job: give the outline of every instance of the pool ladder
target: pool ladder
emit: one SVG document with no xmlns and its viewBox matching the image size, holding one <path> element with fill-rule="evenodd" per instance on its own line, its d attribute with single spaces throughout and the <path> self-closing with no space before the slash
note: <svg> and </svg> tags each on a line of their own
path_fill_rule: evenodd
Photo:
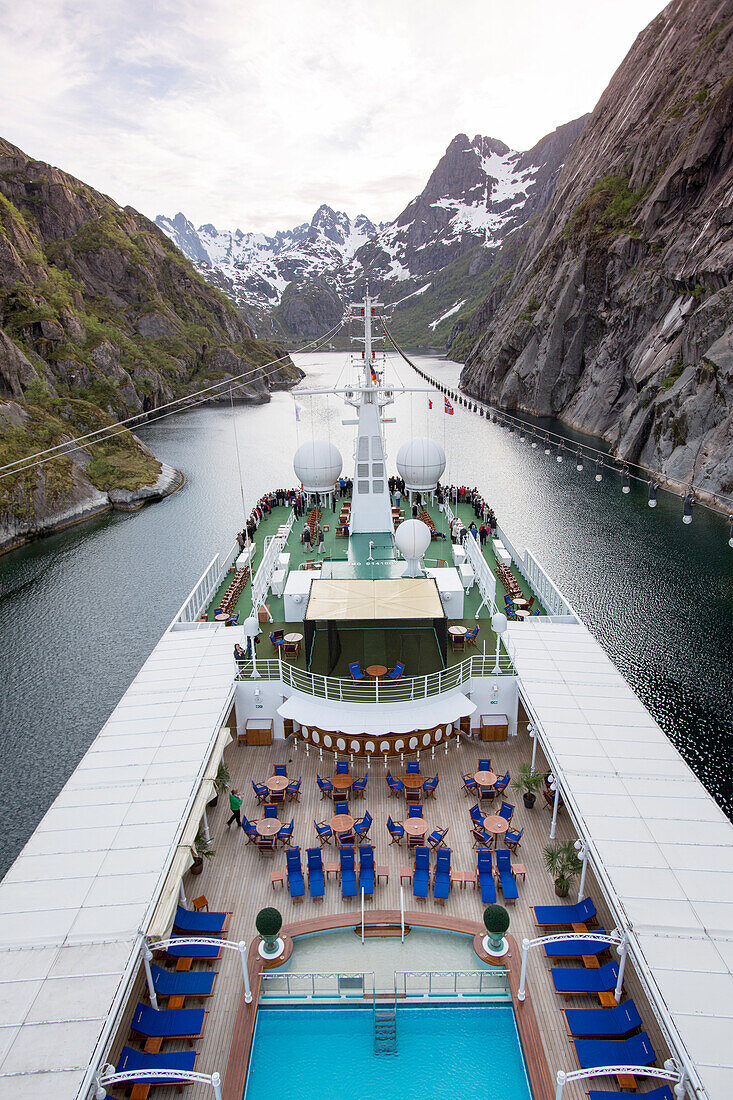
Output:
<svg viewBox="0 0 733 1100">
<path fill-rule="evenodd" d="M 377 1002 L 375 995 L 373 1003 L 374 1037 L 374 1054 L 397 1054 L 396 1007 L 396 999 L 391 998 Z"/>
</svg>

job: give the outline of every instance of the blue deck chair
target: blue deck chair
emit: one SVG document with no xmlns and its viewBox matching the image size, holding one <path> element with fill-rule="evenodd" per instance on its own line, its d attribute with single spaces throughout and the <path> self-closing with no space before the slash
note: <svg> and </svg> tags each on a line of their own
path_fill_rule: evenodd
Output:
<svg viewBox="0 0 733 1100">
<path fill-rule="evenodd" d="M 351 788 L 352 796 L 364 798 L 369 777 L 365 776 L 362 778 L 354 781 Z"/>
<path fill-rule="evenodd" d="M 437 850 L 436 864 L 433 887 L 434 896 L 434 900 L 444 904 L 448 897 L 450 889 L 450 873 L 451 853 L 449 848 L 443 848 Z"/>
<path fill-rule="evenodd" d="M 190 971 L 186 972 L 170 971 L 151 962 L 151 973 L 155 992 L 158 997 L 190 996 L 202 999 L 212 995 L 217 975 L 216 971 Z"/>
<path fill-rule="evenodd" d="M 313 823 L 317 833 L 321 846 L 330 843 L 333 837 L 333 833 L 329 824 L 325 821 L 321 822 L 314 820 Z"/>
<path fill-rule="evenodd" d="M 322 853 L 320 848 L 309 848 L 307 851 L 307 858 L 308 880 L 310 894 L 313 899 L 323 899 L 325 890 L 324 875 L 322 857 Z"/>
<path fill-rule="evenodd" d="M 198 1056 L 196 1051 L 173 1052 L 156 1055 L 148 1054 L 125 1045 L 120 1054 L 116 1068 L 117 1072 L 141 1071 L 150 1072 L 150 1076 L 138 1081 L 139 1084 L 160 1085 L 170 1084 L 169 1080 L 156 1076 L 155 1070 L 174 1070 L 193 1071 Z"/>
<path fill-rule="evenodd" d="M 413 895 L 418 898 L 427 898 L 429 890 L 430 864 L 429 861 L 429 848 L 422 846 L 416 848 L 415 855 L 415 862 L 413 874 Z"/>
<path fill-rule="evenodd" d="M 404 664 L 398 661 L 393 669 L 389 670 L 386 677 L 392 680 L 396 680 L 400 678 L 403 674 L 405 670 Z"/>
<path fill-rule="evenodd" d="M 375 880 L 374 851 L 372 845 L 363 845 L 359 847 L 359 895 L 363 889 L 366 897 L 372 897 L 374 892 Z"/>
<path fill-rule="evenodd" d="M 230 914 L 226 912 L 197 912 L 186 909 L 182 906 L 178 905 L 174 919 L 173 928 L 176 932 L 202 936 L 210 936 L 223 934 L 227 929 Z"/>
<path fill-rule="evenodd" d="M 419 762 L 415 760 L 416 761 L 407 761 L 407 774 L 420 774 L 420 769 Z"/>
<path fill-rule="evenodd" d="M 422 787 L 424 794 L 428 797 L 435 797 L 435 792 L 439 782 L 439 776 L 436 774 L 433 778 L 426 780 Z"/>
<path fill-rule="evenodd" d="M 348 846 L 340 848 L 340 867 L 342 898 L 353 897 L 357 896 L 357 885 L 355 869 L 355 860 L 353 847 Z"/>
<path fill-rule="evenodd" d="M 477 645 L 476 640 L 479 630 L 479 626 L 477 625 L 470 631 L 468 631 L 464 637 L 465 642 L 471 645 Z"/>
<path fill-rule="evenodd" d="M 242 824 L 242 828 L 246 836 L 249 843 L 255 843 L 259 837 L 256 827 L 244 814 L 241 818 Z"/>
<path fill-rule="evenodd" d="M 556 993 L 565 995 L 606 992 L 614 990 L 618 979 L 618 965 L 614 962 L 610 962 L 597 969 L 584 969 L 576 967 L 553 967 L 550 971 Z"/>
<path fill-rule="evenodd" d="M 130 1026 L 131 1033 L 147 1038 L 186 1039 L 191 1045 L 193 1040 L 201 1038 L 203 1030 L 205 1014 L 205 1009 L 178 1009 L 161 1011 L 141 1002 L 136 1007 Z"/>
<path fill-rule="evenodd" d="M 373 821 L 373 819 L 367 810 L 360 820 L 355 821 L 354 826 L 354 831 L 359 839 L 366 840 Z"/>
<path fill-rule="evenodd" d="M 405 802 L 407 805 L 416 804 L 420 804 L 422 796 L 422 792 L 421 789 L 417 789 L 405 788 Z"/>
<path fill-rule="evenodd" d="M 486 759 L 481 759 L 480 758 L 477 771 L 491 771 L 491 759 L 490 758 Z"/>
<path fill-rule="evenodd" d="M 221 947 L 217 947 L 212 945 L 194 945 L 188 944 L 180 945 L 175 942 L 171 942 L 165 949 L 165 954 L 172 958 L 191 958 L 204 960 L 209 962 L 221 958 Z M 175 935 L 171 937 L 173 941 L 183 938 Z"/>
<path fill-rule="evenodd" d="M 273 771 L 273 775 L 278 776 L 287 777 L 287 770 L 286 765 L 282 764 L 275 764 Z"/>
<path fill-rule="evenodd" d="M 386 825 L 391 837 L 391 844 L 400 844 L 405 835 L 405 831 L 401 822 L 394 822 L 390 815 L 388 817 Z"/>
<path fill-rule="evenodd" d="M 418 817 L 423 818 L 423 808 L 421 804 L 416 806 L 409 806 L 408 811 L 408 818 Z"/>
<path fill-rule="evenodd" d="M 405 790 L 402 780 L 396 778 L 391 775 L 390 771 L 387 774 L 386 780 L 390 789 L 390 795 L 399 795 Z"/>
<path fill-rule="evenodd" d="M 366 678 L 364 673 L 360 666 L 359 662 L 354 662 L 349 664 L 349 671 L 353 680 L 361 680 Z"/>
<path fill-rule="evenodd" d="M 518 830 L 507 830 L 503 837 L 504 843 L 507 849 L 515 852 L 521 841 L 524 829 L 523 827 L 517 831 Z"/>
<path fill-rule="evenodd" d="M 643 1100 L 674 1100 L 673 1093 L 668 1085 L 664 1085 L 647 1092 L 643 1093 Z M 589 1100 L 619 1100 L 620 1093 L 601 1090 L 589 1090 L 588 1094 Z"/>
<path fill-rule="evenodd" d="M 569 1032 L 574 1038 L 622 1038 L 643 1027 L 643 1022 L 632 999 L 610 1008 L 565 1010 L 565 1016 Z"/>
<path fill-rule="evenodd" d="M 278 809 L 277 805 L 268 804 L 264 808 L 264 819 L 275 818 L 275 820 L 278 816 Z"/>
<path fill-rule="evenodd" d="M 478 804 L 476 804 L 470 808 L 470 816 L 475 825 L 484 828 L 484 815 L 482 814 Z"/>
<path fill-rule="evenodd" d="M 286 853 L 286 866 L 288 886 L 290 895 L 294 902 L 302 901 L 304 896 L 305 890 L 301 864 L 301 855 L 300 848 L 291 848 Z"/>
<path fill-rule="evenodd" d="M 488 850 L 481 850 L 478 852 L 477 863 L 478 879 L 482 903 L 487 904 L 496 902 L 496 892 L 493 874 L 492 853 Z"/>
<path fill-rule="evenodd" d="M 349 815 L 349 807 L 347 801 L 334 801 L 334 815 Z"/>
<path fill-rule="evenodd" d="M 506 771 L 504 776 L 497 780 L 494 786 L 495 791 L 499 793 L 503 792 L 508 786 L 510 781 L 510 775 L 509 771 Z"/>
<path fill-rule="evenodd" d="M 534 906 L 533 909 L 536 923 L 542 927 L 555 927 L 564 928 L 579 923 L 587 923 L 597 917 L 596 908 L 591 898 L 587 897 L 581 902 L 571 905 L 562 906 L 558 905 L 552 906 Z"/>
<path fill-rule="evenodd" d="M 449 830 L 450 826 L 449 826 L 442 829 L 439 827 L 430 834 L 427 839 L 431 848 L 437 849 L 443 846 L 443 841 Z"/>
<path fill-rule="evenodd" d="M 334 787 L 330 780 L 324 780 L 317 773 L 317 783 L 321 792 L 322 799 L 333 795 L 334 791 Z"/>
<path fill-rule="evenodd" d="M 284 646 L 284 632 L 281 630 L 269 632 L 269 638 L 276 652 L 279 647 Z"/>
<path fill-rule="evenodd" d="M 478 792 L 478 786 L 472 775 L 460 772 L 463 781 L 465 793 L 475 797 Z"/>
<path fill-rule="evenodd" d="M 300 789 L 302 780 L 300 776 L 296 781 L 290 783 L 286 789 L 286 794 L 290 801 L 300 801 Z"/>
<path fill-rule="evenodd" d="M 472 830 L 473 846 L 474 849 L 479 849 L 485 846 L 489 848 L 493 847 L 493 837 L 487 833 L 483 827 L 479 826 L 475 826 Z"/>
<path fill-rule="evenodd" d="M 341 761 L 336 761 L 336 775 L 349 775 L 349 766 L 348 761 L 345 760 Z"/>
<path fill-rule="evenodd" d="M 530 617 L 538 616 L 542 613 L 541 612 L 539 608 L 536 609 L 530 613 Z"/>
<path fill-rule="evenodd" d="M 501 850 L 496 852 L 496 865 L 502 894 L 506 903 L 515 902 L 518 896 L 516 881 L 511 869 L 511 853 L 507 850 Z"/>
<path fill-rule="evenodd" d="M 607 942 L 601 941 L 579 940 L 571 938 L 542 945 L 547 958 L 555 959 L 570 958 L 580 958 L 584 956 L 598 955 L 609 951 L 610 946 Z M 601 925 L 593 930 L 600 934 L 605 934 L 605 930 Z"/>
<path fill-rule="evenodd" d="M 283 825 L 282 827 L 276 835 L 276 840 L 281 843 L 283 847 L 290 848 L 292 840 L 294 825 L 294 819 L 288 823 Z"/>
<path fill-rule="evenodd" d="M 497 814 L 509 822 L 511 821 L 513 814 L 515 810 L 515 806 L 504 801 L 503 800 Z"/>
<path fill-rule="evenodd" d="M 262 803 L 266 801 L 269 796 L 269 790 L 267 786 L 263 784 L 258 784 L 253 780 L 251 781 L 253 790 L 258 799 L 258 803 Z"/>
<path fill-rule="evenodd" d="M 656 1062 L 656 1055 L 646 1031 L 624 1040 L 575 1039 L 576 1053 L 580 1067 L 584 1069 L 614 1065 L 623 1066 L 647 1066 Z"/>
</svg>

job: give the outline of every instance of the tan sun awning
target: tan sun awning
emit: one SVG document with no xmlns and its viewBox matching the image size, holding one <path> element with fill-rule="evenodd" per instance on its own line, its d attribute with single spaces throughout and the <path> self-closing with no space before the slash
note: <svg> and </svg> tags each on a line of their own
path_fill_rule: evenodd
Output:
<svg viewBox="0 0 733 1100">
<path fill-rule="evenodd" d="M 309 601 L 305 617 L 309 620 L 352 621 L 412 619 L 419 620 L 445 618 L 444 612 L 435 580 L 430 578 L 369 579 L 322 579 L 314 580 L 311 586 Z"/>
</svg>

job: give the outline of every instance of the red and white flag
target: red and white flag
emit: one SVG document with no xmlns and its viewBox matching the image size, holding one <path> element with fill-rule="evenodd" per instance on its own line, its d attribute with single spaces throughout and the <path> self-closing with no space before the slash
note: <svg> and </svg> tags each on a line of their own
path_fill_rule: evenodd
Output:
<svg viewBox="0 0 733 1100">
<path fill-rule="evenodd" d="M 433 408 L 433 404 L 431 399 L 428 399 L 428 405 L 429 409 L 431 409 Z"/>
<path fill-rule="evenodd" d="M 444 410 L 446 414 L 450 415 L 454 415 L 454 408 L 446 396 L 445 401 L 445 406 Z"/>
</svg>

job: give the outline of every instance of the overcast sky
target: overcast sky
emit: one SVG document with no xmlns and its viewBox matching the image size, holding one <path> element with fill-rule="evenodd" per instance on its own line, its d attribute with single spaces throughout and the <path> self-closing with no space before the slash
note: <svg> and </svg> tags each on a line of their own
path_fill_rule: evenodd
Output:
<svg viewBox="0 0 733 1100">
<path fill-rule="evenodd" d="M 557 126 L 591 110 L 638 33 L 664 7 L 660 0 L 399 0 L 45 0 L 0 0 L 0 134 L 36 158 L 51 162 L 149 216 L 181 210 L 195 222 L 269 232 L 308 220 L 321 203 L 378 220 L 392 220 L 421 188 L 453 136 L 461 132 L 494 136 L 523 151 Z"/>
</svg>

